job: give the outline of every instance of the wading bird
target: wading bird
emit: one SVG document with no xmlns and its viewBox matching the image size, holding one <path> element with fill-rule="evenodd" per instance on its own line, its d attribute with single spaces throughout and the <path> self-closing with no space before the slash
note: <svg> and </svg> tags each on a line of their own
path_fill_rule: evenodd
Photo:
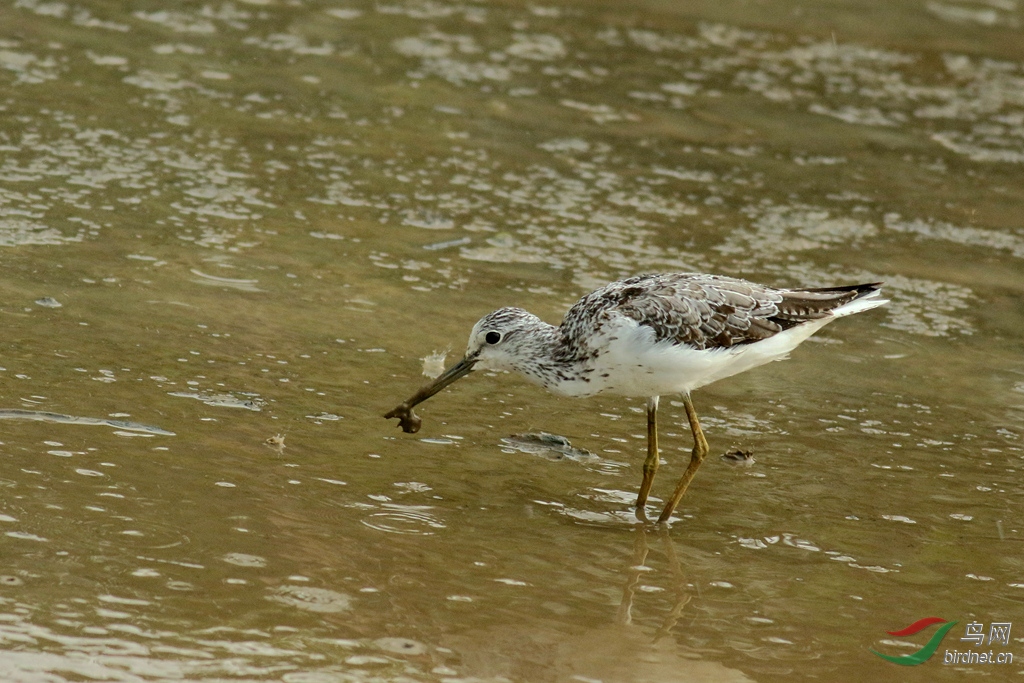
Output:
<svg viewBox="0 0 1024 683">
<path fill-rule="evenodd" d="M 778 289 L 731 277 L 692 273 L 669 273 L 637 276 L 613 282 L 584 296 L 569 309 L 559 327 L 548 324 L 523 309 L 509 307 L 498 309 L 480 319 L 471 332 L 465 357 L 384 417 L 400 417 L 399 427 L 412 434 L 422 423 L 412 408 L 475 369 L 512 370 L 562 396 L 585 397 L 603 392 L 647 399 L 647 455 L 636 505 L 641 517 L 659 464 L 656 416 L 660 395 L 681 394 L 694 441 L 690 462 L 657 521 L 668 521 L 707 454 L 708 447 L 689 394 L 695 389 L 771 361 L 783 359 L 804 340 L 833 320 L 884 305 L 879 283 L 812 289 Z"/>
</svg>

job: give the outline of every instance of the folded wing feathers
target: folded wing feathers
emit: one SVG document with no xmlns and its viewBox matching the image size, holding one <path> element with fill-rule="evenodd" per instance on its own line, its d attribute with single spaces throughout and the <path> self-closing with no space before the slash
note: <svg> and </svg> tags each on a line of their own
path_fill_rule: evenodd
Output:
<svg viewBox="0 0 1024 683">
<path fill-rule="evenodd" d="M 834 309 L 877 290 L 880 283 L 820 289 L 778 290 L 731 278 L 711 276 L 661 277 L 656 280 L 634 279 L 644 286 L 628 287 L 617 292 L 616 303 L 608 312 L 617 312 L 652 328 L 658 341 L 671 340 L 700 349 L 719 348 L 759 341 L 801 323 L 828 317 Z"/>
</svg>

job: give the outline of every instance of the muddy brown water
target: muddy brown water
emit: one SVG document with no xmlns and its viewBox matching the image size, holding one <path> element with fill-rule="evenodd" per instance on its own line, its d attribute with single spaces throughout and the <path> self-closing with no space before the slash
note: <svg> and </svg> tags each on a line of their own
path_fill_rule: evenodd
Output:
<svg viewBox="0 0 1024 683">
<path fill-rule="evenodd" d="M 929 3 L 699 2 L 139 2 L 16 0 L 0 6 L 0 451 L 0 679 L 12 681 L 596 681 L 959 680 L 972 673 L 1007 679 L 1024 663 L 1024 569 L 1021 519 L 1024 352 L 1024 12 L 1015 0 L 938 0 Z M 708 387 L 693 396 L 713 451 L 668 529 L 638 526 L 632 512 L 646 437 L 641 399 L 561 400 L 514 377 L 476 373 L 418 407 L 424 427 L 408 436 L 380 416 L 423 384 L 423 358 L 456 360 L 474 321 L 496 306 L 519 305 L 554 323 L 578 295 L 614 278 L 664 269 L 718 272 L 789 287 L 885 280 L 890 306 L 832 324 L 784 361 Z M 680 401 L 662 399 L 663 466 L 653 495 L 668 496 L 691 447 Z M 959 622 L 925 664 L 901 668 L 872 654 L 913 655 L 935 631 L 887 636 L 926 615 Z M 1014 664 L 944 665 L 946 649 L 1017 654 Z M 970 624 L 1014 624 L 1007 644 L 962 641 Z M 509 437 L 543 432 L 569 440 L 558 454 Z M 748 450 L 754 462 L 738 468 L 718 456 Z"/>
</svg>

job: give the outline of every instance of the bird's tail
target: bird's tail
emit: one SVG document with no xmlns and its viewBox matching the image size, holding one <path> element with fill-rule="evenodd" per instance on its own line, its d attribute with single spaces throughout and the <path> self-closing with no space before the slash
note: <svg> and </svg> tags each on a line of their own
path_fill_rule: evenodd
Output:
<svg viewBox="0 0 1024 683">
<path fill-rule="evenodd" d="M 826 317 L 830 315 L 834 317 L 841 317 L 869 310 L 886 304 L 890 300 L 883 298 L 881 290 L 882 282 L 835 287 L 790 290 L 784 293 L 784 300 L 779 309 L 791 309 L 794 313 L 798 311 L 808 318 Z"/>
</svg>

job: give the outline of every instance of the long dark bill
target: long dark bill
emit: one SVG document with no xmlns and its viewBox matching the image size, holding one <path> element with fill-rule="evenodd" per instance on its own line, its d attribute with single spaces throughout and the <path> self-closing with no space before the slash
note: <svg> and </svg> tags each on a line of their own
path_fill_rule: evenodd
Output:
<svg viewBox="0 0 1024 683">
<path fill-rule="evenodd" d="M 414 395 L 398 406 L 384 415 L 385 418 L 392 418 L 396 417 L 400 419 L 399 426 L 407 433 L 414 433 L 418 431 L 421 425 L 421 419 L 412 411 L 413 407 L 428 399 L 454 382 L 471 372 L 477 361 L 476 358 L 464 358 L 449 368 L 432 382 L 419 390 Z"/>
</svg>

